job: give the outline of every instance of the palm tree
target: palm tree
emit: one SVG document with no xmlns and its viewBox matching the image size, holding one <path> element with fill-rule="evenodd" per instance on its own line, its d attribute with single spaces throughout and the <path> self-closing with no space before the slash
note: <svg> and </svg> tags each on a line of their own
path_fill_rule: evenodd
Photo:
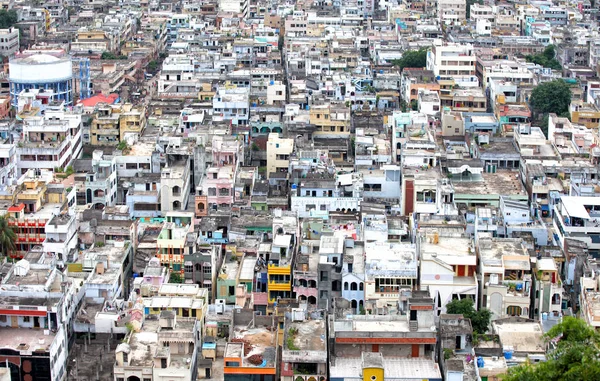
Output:
<svg viewBox="0 0 600 381">
<path fill-rule="evenodd" d="M 1 254 L 8 256 L 12 252 L 16 251 L 16 234 L 14 230 L 8 223 L 8 218 L 5 214 L 0 217 L 0 246 Z"/>
</svg>

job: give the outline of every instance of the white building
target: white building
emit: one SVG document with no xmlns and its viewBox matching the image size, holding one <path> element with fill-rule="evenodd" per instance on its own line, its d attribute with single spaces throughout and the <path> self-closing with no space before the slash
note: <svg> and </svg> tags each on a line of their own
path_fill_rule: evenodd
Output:
<svg viewBox="0 0 600 381">
<path fill-rule="evenodd" d="M 78 224 L 75 215 L 67 213 L 63 214 L 55 213 L 53 217 L 46 222 L 45 229 L 45 239 L 42 245 L 43 252 L 50 255 L 57 260 L 60 265 L 61 262 L 65 264 L 70 253 L 77 249 L 77 230 Z"/>
<path fill-rule="evenodd" d="M 233 125 L 247 125 L 249 117 L 249 88 L 227 88 L 223 87 L 218 89 L 213 99 L 213 121 L 229 121 Z"/>
<path fill-rule="evenodd" d="M 0 55 L 6 57 L 10 56 L 19 51 L 19 29 L 12 27 L 7 29 L 0 29 Z"/>
<path fill-rule="evenodd" d="M 598 252 L 600 248 L 600 197 L 586 197 L 562 196 L 558 204 L 554 205 L 554 212 L 553 223 L 554 231 L 558 238 L 561 247 L 564 247 L 566 238 L 578 240 L 586 243 L 590 252 Z"/>
<path fill-rule="evenodd" d="M 17 166 L 20 173 L 25 173 L 27 169 L 34 168 L 54 170 L 54 168 L 65 168 L 71 164 L 73 160 L 79 157 L 82 148 L 81 125 L 81 115 L 64 111 L 60 108 L 54 109 L 47 108 L 44 116 L 34 116 L 25 118 L 23 122 L 23 137 L 17 146 L 17 153 L 18 159 Z"/>
<path fill-rule="evenodd" d="M 225 12 L 231 12 L 237 14 L 241 14 L 245 17 L 248 11 L 249 1 L 247 0 L 219 0 L 219 7 L 220 11 Z"/>
<path fill-rule="evenodd" d="M 474 86 L 478 86 L 479 82 L 476 76 L 476 58 L 472 44 L 462 44 L 446 42 L 436 38 L 432 49 L 427 52 L 427 62 L 426 60 L 427 69 L 433 71 L 436 77 L 443 79 L 451 79 L 462 84 L 474 82 Z"/>
<path fill-rule="evenodd" d="M 365 242 L 365 302 L 381 300 L 384 303 L 390 303 L 395 306 L 402 290 L 409 290 L 416 286 L 418 274 L 418 264 L 416 248 L 415 244 L 403 243 L 377 242 Z"/>
<path fill-rule="evenodd" d="M 462 227 L 438 229 L 430 228 L 420 231 L 417 242 L 420 252 L 420 284 L 429 288 L 431 295 L 434 299 L 438 314 L 445 313 L 447 304 L 454 299 L 463 299 L 469 297 L 476 301 L 478 297 L 478 284 L 476 275 L 477 257 L 471 239 L 465 236 Z"/>
<path fill-rule="evenodd" d="M 438 92 L 425 90 L 420 90 L 418 96 L 418 104 L 419 112 L 428 115 L 433 116 L 440 113 L 440 100 Z"/>
</svg>

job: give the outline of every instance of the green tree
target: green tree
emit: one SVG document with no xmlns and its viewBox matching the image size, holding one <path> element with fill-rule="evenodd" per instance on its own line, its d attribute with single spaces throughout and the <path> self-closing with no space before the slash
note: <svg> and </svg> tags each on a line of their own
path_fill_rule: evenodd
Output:
<svg viewBox="0 0 600 381">
<path fill-rule="evenodd" d="M 171 272 L 169 280 L 170 283 L 183 283 L 183 280 L 180 274 L 175 272 Z"/>
<path fill-rule="evenodd" d="M 527 364 L 516 367 L 510 369 L 507 376 L 502 379 L 506 381 L 551 381 L 600 380 L 600 337 L 596 331 L 582 320 L 572 317 L 564 317 L 562 322 L 553 327 L 545 336 L 546 342 L 551 342 L 551 348 L 547 354 L 547 361 L 535 364 Z"/>
<path fill-rule="evenodd" d="M 148 63 L 147 68 L 149 72 L 155 72 L 157 70 L 158 66 L 158 62 L 154 60 L 153 60 Z"/>
<path fill-rule="evenodd" d="M 392 65 L 399 67 L 400 71 L 407 67 L 422 68 L 426 66 L 427 49 L 420 49 L 418 50 L 409 50 L 404 52 L 401 58 L 396 60 L 392 60 Z"/>
<path fill-rule="evenodd" d="M 525 57 L 528 62 L 530 62 L 541 65 L 543 67 L 550 68 L 554 70 L 562 70 L 562 67 L 558 61 L 555 57 L 556 53 L 555 47 L 552 45 L 548 45 L 542 53 L 534 55 L 529 55 Z"/>
<path fill-rule="evenodd" d="M 446 308 L 448 314 L 462 314 L 466 318 L 470 319 L 474 332 L 480 334 L 484 334 L 488 329 L 491 317 L 491 312 L 487 309 L 480 309 L 479 311 L 475 310 L 474 301 L 470 298 L 466 298 L 459 300 L 454 300 L 447 304 Z"/>
<path fill-rule="evenodd" d="M 572 95 L 569 87 L 563 80 L 553 80 L 553 81 L 541 83 L 532 91 L 530 99 L 530 104 L 535 114 L 539 115 L 540 114 L 555 113 L 558 115 L 568 114 Z"/>
<path fill-rule="evenodd" d="M 3 255 L 8 256 L 12 252 L 16 251 L 16 234 L 14 230 L 8 223 L 8 218 L 5 214 L 0 217 L 0 249 Z"/>
<path fill-rule="evenodd" d="M 17 10 L 7 10 L 3 9 L 1 10 L 0 11 L 0 28 L 4 29 L 12 27 L 12 26 L 18 22 L 18 15 L 16 11 Z"/>
</svg>

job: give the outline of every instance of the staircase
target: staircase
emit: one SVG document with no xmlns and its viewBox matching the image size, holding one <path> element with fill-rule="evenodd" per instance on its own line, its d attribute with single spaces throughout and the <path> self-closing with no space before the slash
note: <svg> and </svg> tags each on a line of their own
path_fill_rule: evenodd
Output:
<svg viewBox="0 0 600 381">
<path fill-rule="evenodd" d="M 409 331 L 414 332 L 418 330 L 418 322 L 416 320 L 412 320 L 410 321 L 409 322 Z"/>
</svg>

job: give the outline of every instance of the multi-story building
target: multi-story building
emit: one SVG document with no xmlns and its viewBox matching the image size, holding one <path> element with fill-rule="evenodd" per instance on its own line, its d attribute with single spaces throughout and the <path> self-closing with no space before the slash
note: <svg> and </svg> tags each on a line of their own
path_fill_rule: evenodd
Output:
<svg viewBox="0 0 600 381">
<path fill-rule="evenodd" d="M 213 107 L 213 121 L 225 121 L 236 126 L 243 126 L 248 125 L 249 121 L 250 110 L 249 97 L 250 93 L 249 88 L 239 87 L 234 87 L 230 88 L 224 87 L 220 87 L 217 92 L 212 101 Z"/>
<path fill-rule="evenodd" d="M 314 136 L 317 137 L 336 137 L 341 138 L 350 136 L 350 109 L 342 105 L 328 104 L 323 105 L 315 105 L 310 108 L 310 124 L 315 125 Z"/>
<path fill-rule="evenodd" d="M 193 223 L 194 219 L 192 212 L 169 212 L 166 215 L 162 229 L 158 236 L 157 241 L 158 250 L 157 256 L 160 260 L 162 265 L 167 266 L 174 272 L 179 273 L 183 276 L 184 272 L 184 256 L 189 255 L 193 253 L 195 244 L 194 225 Z"/>
<path fill-rule="evenodd" d="M 80 179 L 84 181 L 81 187 L 85 192 L 85 204 L 91 204 L 94 209 L 102 209 L 107 206 L 115 206 L 117 199 L 117 181 L 116 160 L 115 156 L 104 155 L 103 151 L 97 150 L 92 153 L 92 158 L 89 162 L 90 166 L 89 170 L 84 173 L 77 173 L 76 180 Z"/>
<path fill-rule="evenodd" d="M 375 242 L 365 242 L 365 303 L 380 301 L 384 304 L 396 303 L 402 290 L 411 290 L 417 284 L 418 270 L 418 264 L 416 248 L 414 244 L 407 243 Z"/>
<path fill-rule="evenodd" d="M 553 320 L 557 319 L 562 315 L 562 311 L 565 309 L 563 305 L 564 292 L 560 275 L 554 258 L 549 257 L 538 258 L 535 267 L 533 289 L 535 293 L 533 317 L 539 319 L 549 315 Z"/>
<path fill-rule="evenodd" d="M 286 138 L 280 138 L 278 133 L 270 133 L 267 143 L 267 179 L 273 172 L 288 172 L 289 169 L 290 157 L 294 150 L 294 139 Z"/>
<path fill-rule="evenodd" d="M 567 238 L 584 242 L 588 245 L 589 253 L 597 253 L 600 249 L 600 241 L 596 238 L 600 236 L 600 228 L 597 221 L 600 217 L 600 199 L 597 197 L 588 197 L 562 196 L 559 201 L 554 207 L 553 225 L 556 236 L 561 247 L 564 247 Z"/>
<path fill-rule="evenodd" d="M 130 104 L 126 104 L 122 106 L 119 121 L 119 131 L 120 141 L 124 140 L 127 135 L 139 136 L 144 130 L 146 126 L 146 111 L 144 106 L 134 106 Z"/>
<path fill-rule="evenodd" d="M 415 377 L 410 370 L 413 366 L 419 369 L 418 379 L 441 380 L 440 369 L 431 356 L 435 349 L 437 342 L 434 319 L 433 300 L 426 291 L 414 291 L 402 296 L 399 303 L 396 298 L 396 308 L 392 309 L 389 314 L 378 312 L 380 314 L 355 315 L 349 314 L 339 301 L 336 305 L 336 313 L 329 319 L 330 373 L 331 380 L 352 380 L 361 379 L 368 380 L 391 379 L 410 379 Z M 365 354 L 379 356 L 378 376 L 360 378 L 360 373 L 367 375 L 374 373 L 373 366 L 361 366 L 361 355 L 364 359 Z M 375 313 L 386 309 L 374 307 L 369 309 Z M 364 368 L 369 368 L 370 373 Z"/>
<path fill-rule="evenodd" d="M 285 331 L 282 352 L 282 356 L 281 381 L 307 381 L 312 379 L 325 381 L 328 371 L 327 354 L 327 344 L 326 321 L 323 319 L 307 319 L 305 310 L 301 309 L 293 309 L 290 318 L 286 317 L 284 324 Z"/>
<path fill-rule="evenodd" d="M 31 263 L 27 260 L 18 261 L 1 281 L 3 300 L 0 309 L 0 346 L 7 366 L 10 370 L 10 379 L 17 380 L 26 379 L 50 381 L 62 381 L 68 379 L 66 370 L 68 351 L 67 327 L 63 321 L 72 317 L 66 307 L 67 302 L 73 298 L 72 289 L 64 286 L 62 273 L 46 263 L 43 253 L 36 253 L 38 261 Z"/>
<path fill-rule="evenodd" d="M 461 25 L 466 19 L 466 0 L 438 0 L 437 5 L 438 15 L 440 22 L 445 25 Z"/>
<path fill-rule="evenodd" d="M 433 222 L 422 219 L 419 223 L 420 229 L 417 243 L 420 253 L 420 272 L 421 286 L 428 287 L 432 296 L 436 302 L 436 310 L 438 315 L 445 312 L 446 304 L 455 299 L 472 298 L 475 302 L 478 298 L 478 285 L 476 276 L 477 258 L 470 238 L 466 237 L 463 226 L 452 229 L 439 224 L 439 229 Z"/>
<path fill-rule="evenodd" d="M 480 287 L 480 305 L 491 310 L 494 319 L 512 316 L 530 317 L 532 281 L 530 256 L 521 238 L 496 238 L 484 237 L 484 233 L 480 233 L 480 238 L 478 239 L 479 267 L 477 274 Z"/>
<path fill-rule="evenodd" d="M 25 118 L 23 122 L 23 138 L 17 145 L 17 166 L 21 174 L 32 168 L 53 170 L 57 168 L 65 169 L 79 156 L 82 149 L 81 124 L 82 124 L 81 115 L 63 111 L 61 106 L 55 109 L 47 108 L 44 116 L 33 116 Z"/>
<path fill-rule="evenodd" d="M 172 211 L 177 211 L 186 210 L 190 194 L 191 185 L 190 170 L 190 156 L 174 155 L 172 159 L 167 158 L 168 164 L 161 169 L 160 189 L 161 209 L 162 214 Z"/>
<path fill-rule="evenodd" d="M 443 80 L 451 79 L 458 82 L 462 85 L 467 83 L 474 87 L 478 86 L 479 82 L 476 76 L 476 58 L 472 44 L 465 44 L 451 43 L 436 39 L 431 50 L 427 52 L 427 69 L 433 71 L 435 76 Z"/>
<path fill-rule="evenodd" d="M 8 223 L 15 231 L 17 239 L 15 252 L 9 253 L 11 257 L 21 258 L 35 247 L 42 244 L 46 238 L 45 227 L 48 221 L 72 204 L 74 200 L 74 189 L 69 194 L 63 184 L 53 182 L 54 178 L 52 173 L 44 171 L 36 172 L 30 169 L 19 181 L 22 190 L 15 195 L 15 205 L 8 208 L 7 213 L 9 218 Z"/>
<path fill-rule="evenodd" d="M 267 316 L 255 315 L 254 310 L 239 309 L 233 316 L 233 320 L 229 331 L 229 340 L 225 346 L 223 374 L 224 381 L 236 381 L 242 379 L 258 379 L 266 381 L 274 381 L 278 379 L 277 373 L 281 359 L 278 354 L 278 332 L 279 328 L 278 319 L 273 316 Z"/>
<path fill-rule="evenodd" d="M 116 380 L 123 379 L 149 379 L 159 381 L 166 381 L 175 377 L 179 380 L 190 381 L 197 379 L 197 356 L 200 340 L 199 333 L 202 329 L 198 321 L 194 318 L 177 317 L 172 311 L 161 311 L 158 320 L 146 319 L 139 332 L 134 330 L 129 332 L 122 343 L 118 345 L 115 354 L 114 374 Z"/>
<path fill-rule="evenodd" d="M 105 104 L 97 106 L 97 110 L 91 124 L 90 133 L 90 143 L 93 145 L 117 145 L 120 140 L 120 124 L 119 119 L 121 110 L 120 106 L 116 106 Z"/>
<path fill-rule="evenodd" d="M 0 54 L 3 56 L 8 57 L 19 51 L 19 28 L 11 27 L 6 29 L 0 29 Z"/>
</svg>

